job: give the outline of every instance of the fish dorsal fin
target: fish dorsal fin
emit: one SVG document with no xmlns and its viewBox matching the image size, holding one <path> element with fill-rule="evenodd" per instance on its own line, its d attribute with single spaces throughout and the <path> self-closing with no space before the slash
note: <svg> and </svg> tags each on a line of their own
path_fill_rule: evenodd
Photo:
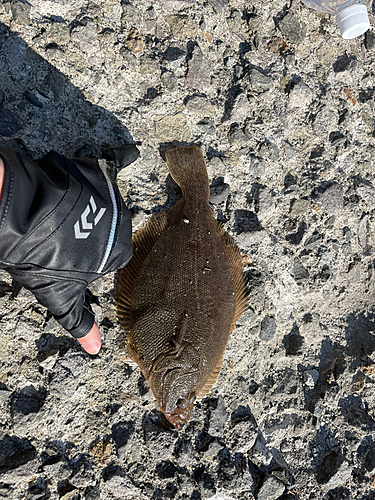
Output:
<svg viewBox="0 0 375 500">
<path fill-rule="evenodd" d="M 132 325 L 131 310 L 130 306 L 132 293 L 139 273 L 145 260 L 167 225 L 167 217 L 165 211 L 161 211 L 147 222 L 144 227 L 135 234 L 132 239 L 133 256 L 129 263 L 123 268 L 118 271 L 115 294 L 116 307 L 119 320 L 125 330 L 129 329 Z"/>
<path fill-rule="evenodd" d="M 225 248 L 229 263 L 231 268 L 235 291 L 236 303 L 236 308 L 230 332 L 232 331 L 237 321 L 247 308 L 248 306 L 248 291 L 243 270 L 241 254 L 234 240 L 221 228 L 220 231 L 222 237 L 225 244 Z"/>
</svg>

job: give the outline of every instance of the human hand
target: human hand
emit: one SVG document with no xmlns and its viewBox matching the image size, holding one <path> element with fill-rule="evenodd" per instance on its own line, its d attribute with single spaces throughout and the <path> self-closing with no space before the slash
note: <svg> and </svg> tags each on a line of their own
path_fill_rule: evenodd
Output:
<svg viewBox="0 0 375 500">
<path fill-rule="evenodd" d="M 112 162 L 112 171 L 106 168 L 105 161 L 86 159 L 69 160 L 56 153 L 50 153 L 37 164 L 13 151 L 0 148 L 0 153 L 5 165 L 0 171 L 5 172 L 2 200 L 0 204 L 0 267 L 8 271 L 17 282 L 32 292 L 40 303 L 48 308 L 59 323 L 75 337 L 87 352 L 94 354 L 100 350 L 101 343 L 99 330 L 85 294 L 86 288 L 91 282 L 105 274 L 125 266 L 132 256 L 131 237 L 131 219 L 118 190 L 115 180 L 117 172 L 137 158 L 140 153 L 134 144 L 123 147 L 107 150 L 106 155 Z"/>
</svg>

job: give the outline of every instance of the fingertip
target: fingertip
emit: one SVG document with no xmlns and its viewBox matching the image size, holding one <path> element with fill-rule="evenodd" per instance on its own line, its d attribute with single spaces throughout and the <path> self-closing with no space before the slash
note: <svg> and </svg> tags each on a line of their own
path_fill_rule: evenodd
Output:
<svg viewBox="0 0 375 500">
<path fill-rule="evenodd" d="M 81 338 L 77 339 L 83 349 L 88 353 L 92 355 L 96 354 L 100 351 L 101 347 L 101 341 L 100 334 L 98 326 L 95 321 L 93 326 L 89 333 L 85 336 Z"/>
</svg>

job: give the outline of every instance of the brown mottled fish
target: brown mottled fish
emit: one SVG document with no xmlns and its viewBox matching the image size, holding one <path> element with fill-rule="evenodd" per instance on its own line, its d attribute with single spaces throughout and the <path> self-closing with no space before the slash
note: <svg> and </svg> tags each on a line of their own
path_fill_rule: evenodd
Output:
<svg viewBox="0 0 375 500">
<path fill-rule="evenodd" d="M 237 320 L 247 307 L 248 303 L 246 288 L 239 249 L 234 242 L 217 223 L 209 206 L 209 181 L 201 149 L 194 146 L 184 146 L 166 151 L 167 165 L 174 180 L 181 187 L 183 196 L 174 206 L 153 216 L 142 229 L 135 234 L 132 240 L 134 255 L 129 264 L 118 272 L 116 287 L 116 301 L 118 317 L 127 335 L 127 350 L 129 355 L 139 366 L 165 416 L 177 428 L 188 421 L 195 399 L 203 397 L 208 392 L 218 376 L 229 337 Z"/>
</svg>

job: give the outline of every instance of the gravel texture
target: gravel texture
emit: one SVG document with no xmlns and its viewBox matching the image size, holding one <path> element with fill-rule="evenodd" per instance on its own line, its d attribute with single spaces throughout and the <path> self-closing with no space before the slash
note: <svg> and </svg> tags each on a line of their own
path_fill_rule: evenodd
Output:
<svg viewBox="0 0 375 500">
<path fill-rule="evenodd" d="M 341 39 L 333 18 L 318 14 L 298 2 L 246 0 L 162 0 L 158 1 L 82 0 L 0 0 L 0 141 L 37 159 L 52 148 L 69 155 L 94 156 L 104 146 L 136 141 L 141 152 L 140 159 L 120 174 L 120 188 L 132 212 L 134 231 L 141 227 L 151 215 L 175 202 L 179 195 L 160 154 L 168 143 L 190 142 L 201 145 L 207 160 L 213 210 L 243 252 L 251 304 L 233 331 L 218 380 L 210 396 L 196 404 L 189 424 L 179 433 L 168 426 L 138 368 L 128 363 L 121 347 L 121 332 L 114 313 L 113 274 L 92 285 L 92 303 L 103 335 L 103 349 L 96 358 L 85 354 L 24 289 L 15 299 L 8 275 L 0 274 L 0 498 L 36 500 L 162 499 L 263 500 L 373 500 L 375 496 L 375 319 L 374 296 L 375 268 L 375 133 L 375 33 L 347 41 Z"/>
</svg>

